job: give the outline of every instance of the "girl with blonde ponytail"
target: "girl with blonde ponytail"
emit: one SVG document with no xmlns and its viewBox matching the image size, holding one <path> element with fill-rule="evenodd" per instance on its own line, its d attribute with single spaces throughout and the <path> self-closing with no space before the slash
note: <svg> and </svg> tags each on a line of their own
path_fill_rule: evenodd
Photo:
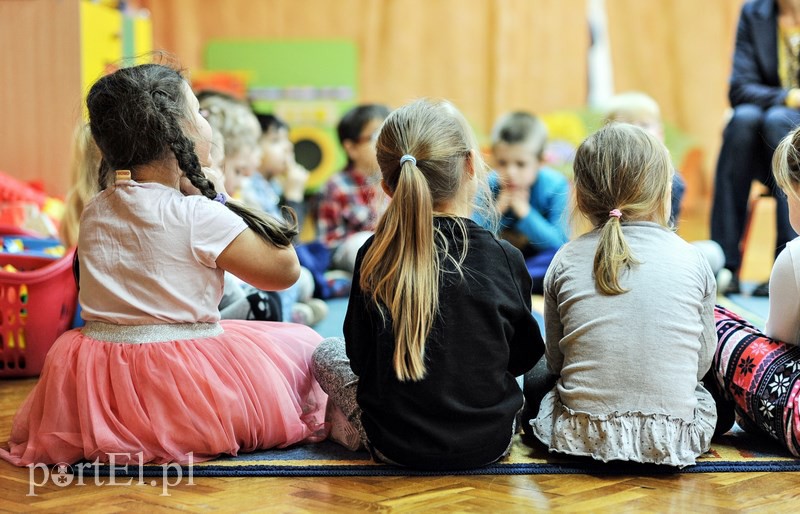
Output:
<svg viewBox="0 0 800 514">
<path fill-rule="evenodd" d="M 714 399 L 701 381 L 709 370 L 716 343 L 713 311 L 716 295 L 716 281 L 701 251 L 678 237 L 669 227 L 670 195 L 673 170 L 666 147 L 652 135 L 633 124 L 611 123 L 586 139 L 577 150 L 574 165 L 576 210 L 590 221 L 595 229 L 567 244 L 557 253 L 545 277 L 546 368 L 557 383 L 543 398 L 537 417 L 531 422 L 534 435 L 553 451 L 577 455 L 587 455 L 602 461 L 621 460 L 681 466 L 690 465 L 709 448 L 717 419 Z M 530 400 L 536 392 L 525 391 Z"/>
<path fill-rule="evenodd" d="M 314 353 L 314 373 L 332 401 L 332 438 L 353 449 L 365 444 L 379 460 L 422 469 L 459 469 L 489 464 L 505 454 L 515 431 L 515 416 L 522 406 L 522 394 L 515 378 L 530 369 L 543 353 L 543 341 L 531 311 L 531 280 L 520 252 L 469 219 L 478 204 L 493 212 L 486 170 L 470 128 L 456 108 L 446 101 L 419 100 L 392 112 L 381 127 L 376 146 L 382 187 L 391 200 L 373 235 L 359 251 L 344 328 L 345 339 L 326 339 Z"/>
</svg>

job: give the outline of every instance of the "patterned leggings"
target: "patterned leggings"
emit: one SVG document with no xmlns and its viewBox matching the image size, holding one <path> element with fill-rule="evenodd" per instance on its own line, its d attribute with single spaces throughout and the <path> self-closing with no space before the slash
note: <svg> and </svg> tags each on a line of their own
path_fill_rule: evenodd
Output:
<svg viewBox="0 0 800 514">
<path fill-rule="evenodd" d="M 800 456 L 800 359 L 800 347 L 773 340 L 762 333 L 752 325 L 727 309 L 717 306 L 715 310 L 718 344 L 712 367 L 716 378 L 727 399 L 734 402 L 738 422 L 746 431 L 766 434 L 784 446 L 795 456 Z"/>
</svg>

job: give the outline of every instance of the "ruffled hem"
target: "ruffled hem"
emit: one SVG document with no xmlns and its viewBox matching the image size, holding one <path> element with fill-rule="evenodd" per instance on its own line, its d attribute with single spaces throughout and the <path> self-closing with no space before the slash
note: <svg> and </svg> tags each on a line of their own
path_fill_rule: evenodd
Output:
<svg viewBox="0 0 800 514">
<path fill-rule="evenodd" d="M 663 414 L 647 414 L 639 412 L 616 412 L 606 415 L 596 415 L 575 411 L 562 404 L 556 388 L 550 391 L 542 401 L 538 417 L 531 421 L 534 435 L 552 451 L 579 456 L 587 456 L 605 462 L 617 460 L 668 465 L 682 467 L 694 464 L 697 457 L 708 451 L 716 423 L 716 406 L 710 394 L 699 384 L 695 392 L 697 400 L 694 419 L 690 421 Z"/>
<path fill-rule="evenodd" d="M 222 454 L 233 454 L 321 440 L 328 436 L 324 421 L 327 398 L 310 371 L 311 354 L 322 338 L 310 328 L 295 324 L 245 321 L 222 321 L 223 332 L 216 336 L 137 344 L 98 341 L 76 329 L 62 335 L 48 353 L 41 378 L 14 418 L 8 450 L 0 449 L 0 458 L 20 466 L 36 463 L 72 463 L 82 460 L 107 462 L 109 453 L 115 453 L 117 463 L 182 463 L 206 461 Z"/>
</svg>

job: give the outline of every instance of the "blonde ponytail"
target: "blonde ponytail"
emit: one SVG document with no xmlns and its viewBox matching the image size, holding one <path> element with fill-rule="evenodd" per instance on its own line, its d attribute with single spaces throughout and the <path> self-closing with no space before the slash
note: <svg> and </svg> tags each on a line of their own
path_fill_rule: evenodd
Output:
<svg viewBox="0 0 800 514">
<path fill-rule="evenodd" d="M 373 294 L 389 311 L 393 324 L 395 339 L 395 348 L 393 363 L 397 378 L 402 381 L 423 379 L 425 375 L 425 344 L 438 308 L 438 288 L 439 266 L 433 232 L 433 202 L 426 180 L 415 164 L 408 160 L 401 167 L 398 183 L 386 212 L 379 222 L 373 244 L 366 253 L 361 268 L 363 289 Z"/>
<path fill-rule="evenodd" d="M 601 293 L 609 295 L 624 294 L 627 290 L 620 285 L 621 272 L 639 263 L 634 256 L 623 234 L 622 221 L 651 221 L 667 227 L 669 223 L 669 211 L 671 183 L 674 173 L 668 152 L 661 142 L 643 129 L 628 124 L 612 122 L 587 138 L 577 150 L 574 161 L 575 199 L 577 209 L 588 218 L 599 232 L 599 240 L 595 255 L 593 269 L 596 285 Z"/>
<path fill-rule="evenodd" d="M 451 263 L 458 273 L 466 255 L 467 243 L 467 227 L 462 219 L 455 217 L 455 226 L 461 233 L 464 244 L 453 250 L 434 224 L 434 214 L 439 206 L 447 204 L 463 192 L 462 185 L 469 165 L 479 177 L 475 180 L 485 180 L 485 167 L 477 151 L 477 144 L 465 119 L 450 103 L 442 101 L 419 100 L 393 111 L 385 121 L 375 145 L 384 185 L 393 198 L 377 225 L 373 243 L 365 254 L 360 269 L 360 286 L 366 294 L 371 295 L 385 322 L 387 315 L 391 320 L 394 338 L 393 368 L 399 381 L 419 381 L 426 376 L 425 358 L 426 344 L 439 310 L 439 288 L 443 262 Z"/>
<path fill-rule="evenodd" d="M 601 292 L 607 295 L 616 295 L 628 292 L 619 283 L 621 271 L 637 263 L 623 234 L 620 218 L 614 216 L 610 216 L 600 230 L 599 242 L 595 255 L 593 268 L 597 287 Z"/>
</svg>

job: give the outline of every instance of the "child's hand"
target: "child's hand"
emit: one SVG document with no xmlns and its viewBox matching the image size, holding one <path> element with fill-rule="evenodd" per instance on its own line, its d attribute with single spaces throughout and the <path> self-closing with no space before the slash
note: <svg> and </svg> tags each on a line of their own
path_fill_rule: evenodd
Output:
<svg viewBox="0 0 800 514">
<path fill-rule="evenodd" d="M 300 202 L 304 201 L 305 189 L 309 176 L 309 172 L 301 165 L 292 160 L 288 167 L 284 180 L 284 196 L 287 200 Z"/>
<path fill-rule="evenodd" d="M 217 192 L 229 196 L 226 190 L 225 183 L 225 178 L 224 173 L 220 170 L 216 168 L 204 167 L 202 169 L 207 179 L 212 182 Z"/>
<path fill-rule="evenodd" d="M 505 185 L 498 195 L 496 202 L 496 207 L 499 213 L 503 215 L 507 213 L 511 214 L 517 218 L 524 218 L 529 214 L 530 210 L 529 195 L 529 190 L 524 188 L 516 188 L 512 186 Z"/>
<path fill-rule="evenodd" d="M 530 203 L 530 190 L 526 188 L 515 188 L 509 191 L 510 195 L 510 208 L 517 218 L 525 218 L 529 213 L 531 208 Z"/>
<path fill-rule="evenodd" d="M 228 196 L 225 187 L 225 179 L 222 172 L 213 168 L 208 168 L 204 167 L 202 169 L 207 179 L 214 185 L 215 189 L 218 193 L 222 193 Z M 194 186 L 188 178 L 185 175 L 180 178 L 180 190 L 185 196 L 201 194 L 200 190 Z"/>
<path fill-rule="evenodd" d="M 511 195 L 507 188 L 503 188 L 498 195 L 495 204 L 497 210 L 502 216 L 510 208 L 511 202 Z"/>
</svg>

